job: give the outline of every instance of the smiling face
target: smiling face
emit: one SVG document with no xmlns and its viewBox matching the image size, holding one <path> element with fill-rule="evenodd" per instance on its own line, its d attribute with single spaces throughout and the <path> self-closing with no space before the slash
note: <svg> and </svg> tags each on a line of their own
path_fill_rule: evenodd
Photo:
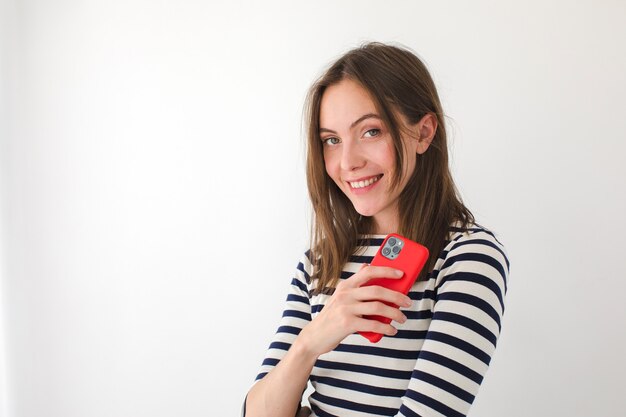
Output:
<svg viewBox="0 0 626 417">
<path fill-rule="evenodd" d="M 326 172 L 352 203 L 356 211 L 363 216 L 373 216 L 375 233 L 387 233 L 396 232 L 398 227 L 398 197 L 415 169 L 416 153 L 423 153 L 429 145 L 418 142 L 421 128 L 424 120 L 413 126 L 403 126 L 407 133 L 402 136 L 406 158 L 398 187 L 393 188 L 393 181 L 396 168 L 396 160 L 393 139 L 379 116 L 375 105 L 367 91 L 359 84 L 349 79 L 345 79 L 328 87 L 323 94 L 320 106 L 320 138 L 323 143 L 323 153 Z"/>
</svg>

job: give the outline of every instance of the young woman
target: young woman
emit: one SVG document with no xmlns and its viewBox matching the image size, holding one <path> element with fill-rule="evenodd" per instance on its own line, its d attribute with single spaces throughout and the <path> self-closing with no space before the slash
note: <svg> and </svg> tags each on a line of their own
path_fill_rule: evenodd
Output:
<svg viewBox="0 0 626 417">
<path fill-rule="evenodd" d="M 462 203 L 449 172 L 444 114 L 433 82 L 423 63 L 407 49 L 372 42 L 345 54 L 311 87 L 307 103 L 308 135 L 307 180 L 314 213 L 311 247 L 298 266 L 279 328 L 245 403 L 247 417 L 340 416 L 464 416 L 468 412 L 494 352 L 501 327 L 509 264 L 503 247 L 491 232 L 475 223 L 471 213 Z M 368 265 L 387 233 L 396 232 L 429 248 L 431 256 L 408 296 L 377 286 L 363 286 L 369 279 L 402 275 L 396 269 Z M 309 380 L 314 390 L 309 399 L 311 409 L 300 407 L 300 400 Z M 357 331 L 373 331 L 385 335 L 376 345 L 370 342 Z M 380 315 L 394 320 L 388 325 L 362 316 Z M 401 306 L 396 309 L 383 302 Z"/>
</svg>

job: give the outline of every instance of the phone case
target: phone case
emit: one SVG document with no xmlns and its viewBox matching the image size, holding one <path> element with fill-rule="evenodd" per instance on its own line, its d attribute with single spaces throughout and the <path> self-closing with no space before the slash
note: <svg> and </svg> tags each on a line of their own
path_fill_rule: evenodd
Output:
<svg viewBox="0 0 626 417">
<path fill-rule="evenodd" d="M 388 288 L 402 293 L 407 295 L 410 289 L 416 280 L 420 272 L 428 259 L 429 253 L 427 248 L 419 244 L 397 234 L 389 234 L 384 240 L 370 265 L 391 267 L 404 271 L 404 276 L 398 279 L 388 278 L 376 278 L 367 282 L 364 286 L 376 285 Z M 383 335 L 379 333 L 369 332 L 358 332 L 373 343 L 380 341 Z M 364 318 L 377 320 L 386 324 L 390 323 L 391 319 L 384 317 L 375 315 L 373 316 L 364 316 Z M 391 247 L 391 254 L 384 255 L 383 250 Z M 401 241 L 399 253 L 393 253 L 398 246 L 397 241 Z M 391 246 L 387 243 L 395 243 L 390 239 L 396 239 L 395 246 Z M 387 302 L 386 304 L 395 307 L 399 306 Z"/>
</svg>

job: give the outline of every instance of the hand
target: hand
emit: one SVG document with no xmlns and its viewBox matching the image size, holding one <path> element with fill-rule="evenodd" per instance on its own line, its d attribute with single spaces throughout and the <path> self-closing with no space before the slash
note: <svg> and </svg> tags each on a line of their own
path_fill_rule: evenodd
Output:
<svg viewBox="0 0 626 417">
<path fill-rule="evenodd" d="M 369 331 L 391 336 L 396 334 L 397 330 L 390 324 L 385 324 L 378 321 L 363 318 L 364 315 L 379 315 L 401 323 L 406 322 L 406 317 L 397 307 L 389 306 L 385 302 L 406 307 L 411 306 L 411 299 L 402 293 L 378 286 L 362 286 L 372 278 L 402 278 L 403 272 L 394 268 L 365 265 L 354 275 L 338 284 L 335 291 L 319 314 L 308 325 L 304 327 L 296 341 L 302 343 L 306 352 L 316 357 L 333 349 L 347 336 L 358 331 Z"/>
</svg>

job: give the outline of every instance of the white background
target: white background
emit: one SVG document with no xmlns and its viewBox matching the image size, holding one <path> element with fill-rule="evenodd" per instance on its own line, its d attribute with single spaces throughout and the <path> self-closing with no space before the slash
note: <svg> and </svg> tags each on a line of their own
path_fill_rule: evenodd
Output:
<svg viewBox="0 0 626 417">
<path fill-rule="evenodd" d="M 0 13 L 0 102 L 1 232 L 0 411 L 8 417 L 236 416 L 275 330 L 293 271 L 307 244 L 309 211 L 305 186 L 301 110 L 307 87 L 337 55 L 367 40 L 398 42 L 415 50 L 431 69 L 449 118 L 453 171 L 464 200 L 482 223 L 495 231 L 508 249 L 512 266 L 503 331 L 496 354 L 470 415 L 477 416 L 622 416 L 626 407 L 626 275 L 624 265 L 626 150 L 626 4 L 621 1 L 447 1 L 233 2 L 128 0 L 86 1 L 1 0 Z"/>
</svg>

